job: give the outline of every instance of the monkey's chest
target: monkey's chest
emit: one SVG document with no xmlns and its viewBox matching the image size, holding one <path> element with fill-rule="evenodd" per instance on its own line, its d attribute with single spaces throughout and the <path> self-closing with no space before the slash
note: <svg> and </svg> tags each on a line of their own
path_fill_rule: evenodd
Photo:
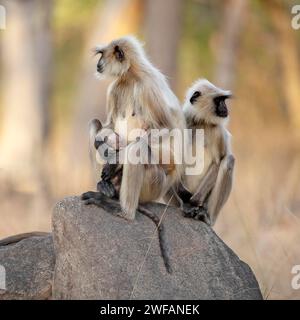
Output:
<svg viewBox="0 0 300 320">
<path fill-rule="evenodd" d="M 203 150 L 197 150 L 198 152 L 194 157 L 194 164 L 191 166 L 189 166 L 190 170 L 190 174 L 185 176 L 185 185 L 190 192 L 193 193 L 198 189 L 199 185 L 207 173 L 209 168 L 212 163 L 217 163 L 219 165 L 220 155 L 218 150 L 212 142 L 206 139 L 204 143 Z M 193 142 L 193 149 L 195 150 L 196 147 L 199 148 L 199 144 L 197 147 Z"/>
<path fill-rule="evenodd" d="M 127 110 L 125 114 L 121 115 L 118 116 L 115 123 L 115 132 L 117 132 L 122 139 L 126 140 L 127 143 L 137 140 L 135 139 L 143 134 L 143 129 L 145 129 L 145 124 L 144 122 L 139 115 L 138 115 L 130 108 L 131 109 Z"/>
</svg>

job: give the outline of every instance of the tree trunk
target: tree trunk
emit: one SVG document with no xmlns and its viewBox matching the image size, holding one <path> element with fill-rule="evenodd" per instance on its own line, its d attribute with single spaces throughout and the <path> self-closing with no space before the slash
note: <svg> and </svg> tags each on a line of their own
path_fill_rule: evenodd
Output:
<svg viewBox="0 0 300 320">
<path fill-rule="evenodd" d="M 145 35 L 147 52 L 153 62 L 168 78 L 173 89 L 176 90 L 177 65 L 178 51 L 178 47 L 181 34 L 183 0 L 146 0 L 145 13 Z"/>
<path fill-rule="evenodd" d="M 70 164 L 72 164 L 70 179 L 73 180 L 74 192 L 78 191 L 78 186 L 82 190 L 83 185 L 87 186 L 91 184 L 90 167 L 91 167 L 88 155 L 88 121 L 95 117 L 104 119 L 106 115 L 106 94 L 108 81 L 97 81 L 94 75 L 96 70 L 96 58 L 93 59 L 92 49 L 98 44 L 107 43 L 115 38 L 137 32 L 140 22 L 142 9 L 141 0 L 108 0 L 100 5 L 95 14 L 96 19 L 90 31 L 84 46 L 83 65 L 80 78 L 78 85 L 78 92 L 75 96 L 74 103 L 74 115 L 72 127 L 70 131 L 70 135 L 66 137 L 64 150 L 68 151 L 65 170 L 70 170 Z M 73 159 L 77 159 L 75 164 Z"/>
<path fill-rule="evenodd" d="M 223 21 L 221 24 L 220 37 L 220 41 L 218 41 L 217 52 L 217 64 L 215 74 L 215 80 L 218 85 L 222 87 L 228 88 L 232 88 L 234 84 L 235 70 L 237 58 L 243 26 L 245 25 L 245 19 L 247 11 L 248 0 L 227 0 L 224 6 L 224 14 Z"/>
<path fill-rule="evenodd" d="M 277 43 L 278 47 L 279 61 L 281 66 L 282 78 L 281 82 L 286 104 L 286 106 L 290 122 L 299 133 L 300 127 L 300 114 L 299 110 L 300 92 L 300 70 L 299 55 L 297 41 L 297 31 L 293 30 L 291 26 L 291 15 L 287 8 L 282 5 L 282 3 L 274 1 L 266 1 L 267 9 L 272 19 L 273 24 L 277 33 L 278 39 Z"/>
<path fill-rule="evenodd" d="M 51 39 L 50 20 L 52 1 L 43 0 L 11 1 L 5 0 L 4 5 L 9 15 L 9 19 L 6 30 L 2 33 L 3 99 L 3 117 L 1 143 L 0 166 L 3 170 L 4 175 L 9 177 L 13 182 L 14 187 L 33 191 L 39 187 L 44 142 L 47 134 L 49 89 L 50 85 L 51 55 Z"/>
</svg>

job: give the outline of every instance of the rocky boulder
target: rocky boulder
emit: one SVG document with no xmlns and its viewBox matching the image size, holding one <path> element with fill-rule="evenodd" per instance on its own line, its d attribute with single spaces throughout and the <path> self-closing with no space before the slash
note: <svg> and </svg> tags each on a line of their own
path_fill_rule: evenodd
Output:
<svg viewBox="0 0 300 320">
<path fill-rule="evenodd" d="M 173 271 L 172 275 L 167 273 L 162 258 L 155 224 L 147 217 L 138 213 L 135 221 L 129 222 L 118 216 L 120 209 L 117 202 L 103 198 L 103 204 L 102 208 L 91 205 L 87 206 L 77 197 L 71 197 L 63 200 L 56 205 L 53 216 L 53 236 L 56 258 L 53 287 L 53 299 L 262 299 L 261 293 L 255 277 L 248 265 L 241 261 L 238 257 L 215 233 L 211 228 L 204 223 L 183 217 L 180 210 L 159 204 L 148 204 L 147 208 L 161 217 L 164 228 L 170 255 L 170 260 Z M 30 256 L 30 252 L 22 253 L 25 260 Z M 18 246 L 23 246 L 23 250 L 29 247 L 20 242 Z"/>
<path fill-rule="evenodd" d="M 50 299 L 52 292 L 52 283 L 55 260 L 53 245 L 52 235 L 48 233 L 32 233 L 28 234 L 18 235 L 0 240 L 0 300 L 11 299 Z"/>
</svg>

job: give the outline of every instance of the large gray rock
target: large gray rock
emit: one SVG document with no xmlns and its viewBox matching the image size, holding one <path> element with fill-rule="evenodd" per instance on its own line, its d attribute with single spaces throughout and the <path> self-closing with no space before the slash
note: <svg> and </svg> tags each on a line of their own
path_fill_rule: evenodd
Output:
<svg viewBox="0 0 300 320">
<path fill-rule="evenodd" d="M 52 292 L 52 282 L 55 259 L 53 245 L 52 234 L 46 234 L 38 233 L 34 236 L 28 234 L 11 237 L 0 241 L 0 300 L 5 299 L 50 299 Z"/>
<path fill-rule="evenodd" d="M 86 207 L 78 197 L 72 197 L 64 200 L 57 204 L 54 210 L 53 221 L 53 233 L 56 256 L 56 263 L 54 275 L 53 294 L 53 299 L 211 299 L 262 299 L 261 293 L 257 282 L 249 266 L 240 260 L 231 249 L 224 244 L 211 228 L 203 223 L 182 217 L 180 210 L 169 207 L 164 214 L 166 206 L 156 204 L 148 205 L 147 208 L 163 216 L 163 221 L 168 242 L 173 273 L 167 274 L 161 256 L 155 225 L 148 217 L 138 214 L 135 221 L 129 222 L 121 218 L 93 205 Z M 116 202 L 104 202 L 102 207 L 113 207 L 115 212 L 119 211 Z"/>
</svg>

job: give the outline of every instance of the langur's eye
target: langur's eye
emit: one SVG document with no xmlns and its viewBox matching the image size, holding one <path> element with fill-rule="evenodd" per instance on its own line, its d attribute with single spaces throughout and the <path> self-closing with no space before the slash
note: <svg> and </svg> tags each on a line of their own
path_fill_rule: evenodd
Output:
<svg viewBox="0 0 300 320">
<path fill-rule="evenodd" d="M 202 95 L 200 91 L 195 91 L 190 100 L 190 103 L 193 104 L 197 99 L 199 97 Z"/>
<path fill-rule="evenodd" d="M 117 60 L 121 62 L 125 59 L 125 55 L 122 49 L 117 45 L 118 46 L 115 46 L 114 50 L 114 54 Z"/>
</svg>

